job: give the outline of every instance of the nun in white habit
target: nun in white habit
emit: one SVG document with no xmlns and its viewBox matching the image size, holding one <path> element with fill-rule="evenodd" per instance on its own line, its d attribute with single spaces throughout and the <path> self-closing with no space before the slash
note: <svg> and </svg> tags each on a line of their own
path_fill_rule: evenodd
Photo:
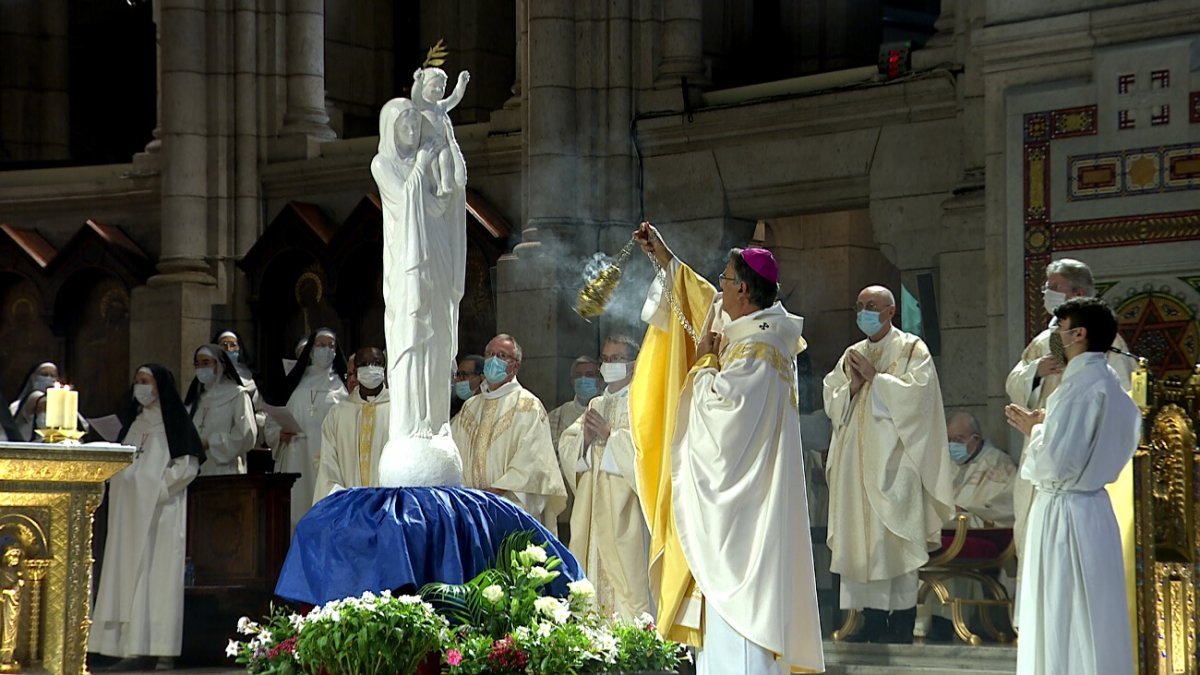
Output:
<svg viewBox="0 0 1200 675">
<path fill-rule="evenodd" d="M 201 476 L 246 474 L 246 454 L 254 445 L 256 438 L 256 427 L 253 407 L 249 395 L 226 352 L 215 344 L 200 346 L 194 353 L 195 374 L 185 399 L 185 405 L 197 430 L 208 459 L 200 468 Z"/>
</svg>

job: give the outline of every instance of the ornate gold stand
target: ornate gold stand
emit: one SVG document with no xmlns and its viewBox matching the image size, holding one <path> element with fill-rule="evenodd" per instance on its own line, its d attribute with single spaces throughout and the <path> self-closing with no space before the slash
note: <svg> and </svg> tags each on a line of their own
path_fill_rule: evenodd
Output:
<svg viewBox="0 0 1200 675">
<path fill-rule="evenodd" d="M 1200 675 L 1200 669 L 1194 657 L 1198 647 L 1197 595 L 1200 588 L 1200 537 L 1197 528 L 1200 504 L 1195 491 L 1199 486 L 1196 427 L 1200 419 L 1200 364 L 1185 382 L 1172 378 L 1152 383 L 1143 363 L 1135 376 L 1134 397 L 1143 411 L 1143 438 L 1134 459 L 1135 483 L 1135 534 L 1137 563 L 1137 623 L 1134 632 L 1138 642 L 1137 666 L 1142 674 Z"/>
<path fill-rule="evenodd" d="M 85 659 L 89 622 L 92 559 L 91 552 L 92 515 L 102 499 L 104 482 L 130 463 L 134 448 L 126 446 L 65 446 L 60 443 L 4 443 L 0 445 L 0 591 L 13 591 L 0 597 L 0 628 L 12 627 L 15 641 L 0 633 L 0 644 L 13 647 L 11 656 L 0 649 L 0 672 L 18 672 L 22 668 L 56 675 L 86 673 Z"/>
</svg>

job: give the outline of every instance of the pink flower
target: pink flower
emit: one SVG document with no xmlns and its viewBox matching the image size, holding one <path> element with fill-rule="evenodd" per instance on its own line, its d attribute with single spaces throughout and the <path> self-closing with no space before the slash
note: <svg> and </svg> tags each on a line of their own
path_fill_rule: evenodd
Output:
<svg viewBox="0 0 1200 675">
<path fill-rule="evenodd" d="M 447 650 L 446 657 L 446 663 L 451 666 L 456 666 L 460 665 L 463 659 L 462 654 L 459 650 L 455 649 Z"/>
</svg>

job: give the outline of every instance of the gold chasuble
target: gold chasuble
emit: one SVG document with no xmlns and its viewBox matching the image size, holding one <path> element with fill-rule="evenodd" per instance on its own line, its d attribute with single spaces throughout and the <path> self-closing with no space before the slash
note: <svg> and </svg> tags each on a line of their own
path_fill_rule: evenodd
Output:
<svg viewBox="0 0 1200 675">
<path fill-rule="evenodd" d="M 671 312 L 656 279 L 647 302 L 647 311 L 665 314 L 666 320 L 650 323 L 643 341 L 636 371 L 630 386 L 630 424 L 636 450 L 637 481 L 642 506 L 650 533 L 649 570 L 651 590 L 658 608 L 657 628 L 666 638 L 701 647 L 700 599 L 678 537 L 672 506 L 670 450 L 680 396 L 695 356 L 695 343 Z M 667 271 L 675 299 L 681 311 L 697 330 L 702 330 L 717 293 L 713 286 L 685 265 L 674 260 Z"/>
</svg>

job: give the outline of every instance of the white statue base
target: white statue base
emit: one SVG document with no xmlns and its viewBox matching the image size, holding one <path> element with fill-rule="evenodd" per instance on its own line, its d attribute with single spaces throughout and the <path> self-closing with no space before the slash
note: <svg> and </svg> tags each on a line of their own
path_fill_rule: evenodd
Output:
<svg viewBox="0 0 1200 675">
<path fill-rule="evenodd" d="M 446 424 L 434 438 L 389 438 L 381 454 L 379 471 L 381 487 L 459 487 L 463 485 L 463 470 L 461 457 Z"/>
</svg>

